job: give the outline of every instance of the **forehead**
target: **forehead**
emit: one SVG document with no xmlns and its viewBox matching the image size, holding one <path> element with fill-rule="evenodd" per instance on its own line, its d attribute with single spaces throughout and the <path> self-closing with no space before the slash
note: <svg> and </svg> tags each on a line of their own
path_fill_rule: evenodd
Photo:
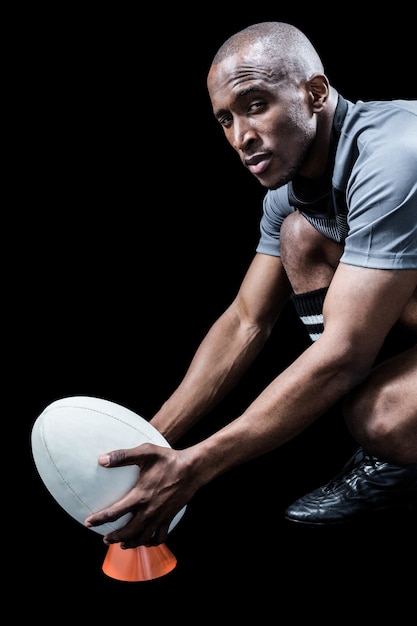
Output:
<svg viewBox="0 0 417 626">
<path fill-rule="evenodd" d="M 277 76 L 275 71 L 273 74 L 271 64 L 259 48 L 252 46 L 225 58 L 217 64 L 211 66 L 207 80 L 207 84 L 210 97 L 215 108 L 222 102 L 236 95 L 246 88 L 257 85 L 264 90 L 271 86 L 277 82 Z"/>
</svg>

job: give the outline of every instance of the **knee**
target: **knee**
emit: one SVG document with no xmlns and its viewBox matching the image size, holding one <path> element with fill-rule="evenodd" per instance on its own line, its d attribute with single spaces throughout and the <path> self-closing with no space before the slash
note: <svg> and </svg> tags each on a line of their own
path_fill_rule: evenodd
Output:
<svg viewBox="0 0 417 626">
<path fill-rule="evenodd" d="M 345 399 L 343 409 L 345 421 L 349 431 L 357 442 L 370 453 L 394 462 L 400 462 L 407 447 L 407 440 L 404 432 L 402 432 L 401 420 L 396 418 L 399 398 L 395 390 L 388 385 L 381 387 L 370 388 L 367 384 L 351 392 Z"/>
<path fill-rule="evenodd" d="M 281 259 L 286 272 L 295 293 L 300 293 L 325 287 L 329 285 L 339 261 L 342 251 L 341 245 L 327 238 L 316 230 L 297 210 L 285 218 L 280 231 L 280 243 Z"/>
<path fill-rule="evenodd" d="M 324 242 L 323 236 L 297 211 L 296 211 L 285 218 L 280 230 L 280 246 L 282 259 L 311 259 L 317 258 Z"/>
<path fill-rule="evenodd" d="M 368 441 L 379 439 L 389 430 L 389 422 L 386 418 L 390 411 L 390 397 L 384 391 L 384 389 L 375 390 L 371 390 L 367 387 L 358 386 L 358 388 L 350 392 L 345 399 L 343 409 L 345 421 L 353 435 L 362 439 L 366 437 Z"/>
</svg>

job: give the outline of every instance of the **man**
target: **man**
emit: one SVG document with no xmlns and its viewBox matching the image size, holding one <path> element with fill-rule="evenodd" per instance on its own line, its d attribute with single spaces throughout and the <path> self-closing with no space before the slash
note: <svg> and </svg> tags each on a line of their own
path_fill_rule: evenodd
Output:
<svg viewBox="0 0 417 626">
<path fill-rule="evenodd" d="M 417 499 L 417 348 L 414 338 L 402 353 L 375 365 L 388 334 L 396 324 L 406 325 L 412 338 L 417 332 L 417 101 L 349 103 L 330 85 L 317 52 L 303 33 L 288 23 L 268 22 L 252 25 L 228 39 L 217 52 L 208 74 L 208 89 L 215 117 L 244 165 L 266 189 L 258 248 L 234 301 L 213 325 L 200 345 L 180 385 L 150 421 L 173 445 L 236 385 L 261 350 L 289 297 L 312 339 L 310 346 L 270 383 L 240 416 L 201 442 L 184 449 L 160 448 L 150 444 L 104 454 L 98 462 L 110 468 L 126 464 L 140 465 L 141 475 L 137 485 L 116 504 L 87 518 L 86 526 L 96 526 L 130 512 L 134 515 L 124 527 L 103 537 L 106 543 L 120 542 L 126 548 L 165 542 L 171 520 L 202 486 L 235 466 L 273 450 L 299 434 L 344 397 L 344 419 L 360 448 L 338 477 L 287 507 L 287 520 L 311 525 L 341 523 L 381 509 L 412 505 Z"/>
</svg>

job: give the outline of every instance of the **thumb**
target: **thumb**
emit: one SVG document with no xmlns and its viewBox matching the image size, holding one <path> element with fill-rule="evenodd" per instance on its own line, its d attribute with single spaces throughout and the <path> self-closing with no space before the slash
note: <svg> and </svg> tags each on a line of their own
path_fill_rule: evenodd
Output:
<svg viewBox="0 0 417 626">
<path fill-rule="evenodd" d="M 108 452 L 99 455 L 98 462 L 101 466 L 106 467 L 114 467 L 124 465 L 131 465 L 135 463 L 132 453 L 128 458 L 128 451 L 124 449 L 119 449 Z"/>
<path fill-rule="evenodd" d="M 111 455 L 108 453 L 104 454 L 103 454 L 98 457 L 98 463 L 102 466 L 104 467 L 112 465 L 111 464 Z"/>
</svg>

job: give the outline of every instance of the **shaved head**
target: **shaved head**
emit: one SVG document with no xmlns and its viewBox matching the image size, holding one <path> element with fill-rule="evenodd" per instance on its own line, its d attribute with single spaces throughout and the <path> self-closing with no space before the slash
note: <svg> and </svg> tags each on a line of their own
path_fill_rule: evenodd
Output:
<svg viewBox="0 0 417 626">
<path fill-rule="evenodd" d="M 275 73 L 279 73 L 281 78 L 288 74 L 302 79 L 310 76 L 315 73 L 323 73 L 324 69 L 320 57 L 307 37 L 298 29 L 292 25 L 281 22 L 261 22 L 250 26 L 236 33 L 226 40 L 219 49 L 213 60 L 212 65 L 217 65 L 229 57 L 239 53 L 244 49 L 251 49 L 251 54 L 258 55 L 264 59 L 268 59 L 271 69 Z"/>
</svg>

